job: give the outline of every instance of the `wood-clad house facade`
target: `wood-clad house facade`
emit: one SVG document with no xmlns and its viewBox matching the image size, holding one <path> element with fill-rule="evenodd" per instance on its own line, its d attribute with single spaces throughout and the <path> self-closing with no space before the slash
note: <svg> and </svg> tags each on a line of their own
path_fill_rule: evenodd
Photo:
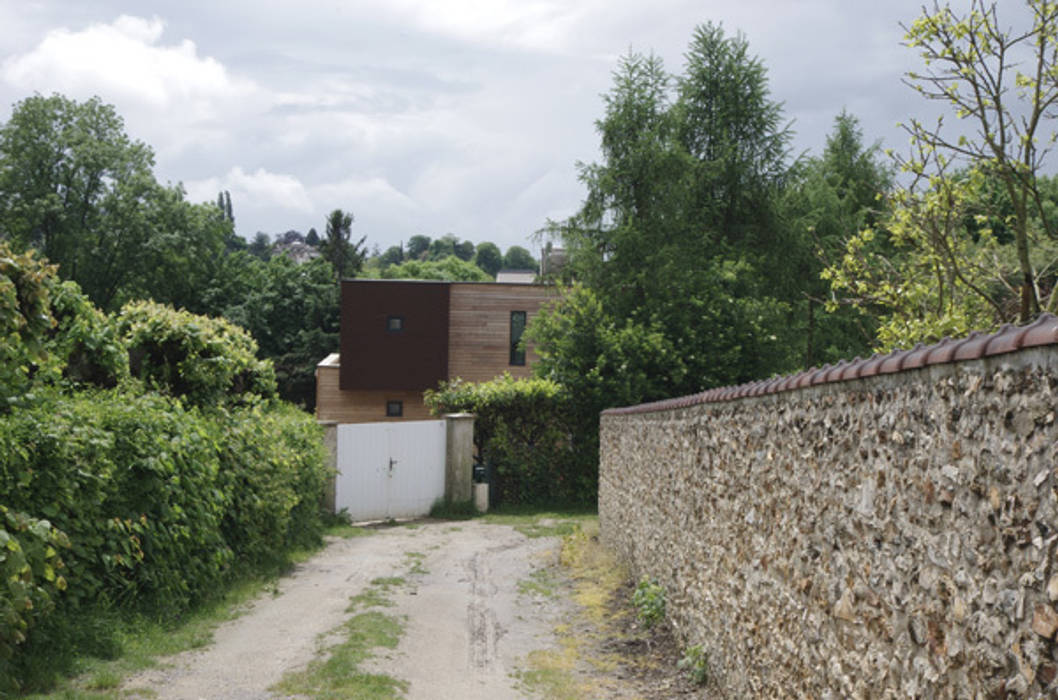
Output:
<svg viewBox="0 0 1058 700">
<path fill-rule="evenodd" d="M 317 418 L 322 421 L 354 423 L 394 420 L 423 420 L 431 417 L 422 402 L 422 392 L 445 380 L 460 378 L 473 382 L 486 381 L 507 372 L 516 377 L 527 376 L 537 356 L 530 343 L 523 350 L 518 341 L 526 324 L 556 292 L 553 286 L 532 284 L 374 280 L 346 280 L 342 281 L 340 352 L 325 359 L 317 368 Z"/>
</svg>

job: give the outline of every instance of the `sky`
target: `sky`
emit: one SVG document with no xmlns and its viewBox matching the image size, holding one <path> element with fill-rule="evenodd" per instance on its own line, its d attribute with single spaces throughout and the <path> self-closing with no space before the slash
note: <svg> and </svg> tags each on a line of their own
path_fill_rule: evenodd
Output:
<svg viewBox="0 0 1058 700">
<path fill-rule="evenodd" d="M 323 230 L 326 214 L 337 207 L 354 213 L 353 235 L 383 250 L 419 233 L 539 249 L 531 235 L 547 222 L 573 215 L 585 196 L 576 165 L 599 160 L 596 125 L 619 58 L 630 51 L 658 54 L 670 72 L 680 73 L 694 26 L 710 21 L 743 35 L 768 71 L 772 99 L 781 103 L 794 132 L 793 154 L 819 155 L 837 114 L 844 109 L 859 118 L 866 140 L 903 150 L 908 139 L 896 124 L 937 112 L 901 82 L 902 74 L 919 66 L 916 52 L 901 45 L 902 28 L 919 14 L 922 0 L 652 0 L 357 0 L 243 1 L 0 0 L 0 121 L 6 121 L 14 104 L 29 95 L 58 92 L 81 101 L 95 95 L 116 107 L 130 136 L 154 148 L 158 180 L 183 184 L 191 201 L 215 201 L 219 190 L 230 190 L 238 233 Z"/>
</svg>

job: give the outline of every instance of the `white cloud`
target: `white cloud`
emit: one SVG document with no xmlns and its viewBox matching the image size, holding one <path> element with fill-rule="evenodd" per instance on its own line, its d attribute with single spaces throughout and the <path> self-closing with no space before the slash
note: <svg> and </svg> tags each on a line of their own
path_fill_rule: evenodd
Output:
<svg viewBox="0 0 1058 700">
<path fill-rule="evenodd" d="M 388 209 L 400 209 L 412 212 L 418 209 L 416 202 L 395 187 L 385 178 L 375 176 L 363 178 L 350 178 L 339 182 L 320 184 L 311 188 L 311 195 L 319 210 L 329 211 L 338 208 L 356 211 L 360 207 L 368 206 L 381 207 Z"/>
<path fill-rule="evenodd" d="M 386 8 L 410 19 L 421 30 L 495 46 L 516 46 L 528 49 L 551 51 L 565 49 L 576 40 L 576 28 L 584 17 L 602 3 L 590 2 L 573 3 L 556 0 L 447 0 L 443 3 L 432 0 L 387 0 Z"/>
<path fill-rule="evenodd" d="M 0 67 L 0 78 L 12 86 L 27 91 L 58 91 L 70 96 L 85 97 L 98 93 L 107 101 L 139 103 L 154 110 L 180 110 L 183 120 L 207 120 L 217 117 L 216 103 L 245 98 L 256 89 L 250 82 L 232 77 L 221 63 L 210 57 L 199 57 L 195 43 L 186 39 L 177 44 L 167 45 L 160 44 L 165 25 L 158 17 L 150 19 L 122 15 L 110 24 L 95 23 L 80 31 L 61 28 L 50 30 L 37 46 L 29 52 L 7 58 Z"/>
<path fill-rule="evenodd" d="M 244 206 L 255 208 L 279 209 L 299 213 L 311 213 L 313 209 L 312 201 L 304 185 L 296 178 L 290 175 L 269 172 L 261 167 L 251 173 L 247 173 L 237 165 L 224 176 L 219 178 L 215 177 L 184 183 L 190 201 L 214 201 L 218 192 L 225 190 L 230 192 L 233 200 Z"/>
</svg>

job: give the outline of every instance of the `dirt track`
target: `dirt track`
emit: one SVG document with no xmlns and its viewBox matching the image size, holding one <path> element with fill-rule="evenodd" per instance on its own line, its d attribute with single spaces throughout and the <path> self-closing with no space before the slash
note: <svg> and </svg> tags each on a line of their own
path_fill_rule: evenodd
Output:
<svg viewBox="0 0 1058 700">
<path fill-rule="evenodd" d="M 270 690 L 286 673 L 303 668 L 325 648 L 327 635 L 349 618 L 349 598 L 365 590 L 373 580 L 383 577 L 404 577 L 407 583 L 389 594 L 396 606 L 385 611 L 406 618 L 406 627 L 397 649 L 377 656 L 364 664 L 364 670 L 386 674 L 409 683 L 407 698 L 521 698 L 513 672 L 530 651 L 553 645 L 552 630 L 569 605 L 560 599 L 519 595 L 519 581 L 525 581 L 534 570 L 554 563 L 559 545 L 558 537 L 528 538 L 508 526 L 469 521 L 457 523 L 433 522 L 382 529 L 372 535 L 334 541 L 323 551 L 280 582 L 277 593 L 259 598 L 248 612 L 216 630 L 214 645 L 165 660 L 167 666 L 131 677 L 124 685 L 126 692 L 146 689 L 163 699 L 229 698 L 234 700 L 284 697 Z"/>
</svg>

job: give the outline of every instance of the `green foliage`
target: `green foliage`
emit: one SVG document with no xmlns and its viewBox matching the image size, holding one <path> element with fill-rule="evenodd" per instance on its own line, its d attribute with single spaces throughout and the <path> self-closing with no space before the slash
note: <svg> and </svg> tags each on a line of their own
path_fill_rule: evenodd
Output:
<svg viewBox="0 0 1058 700">
<path fill-rule="evenodd" d="M 383 279 L 409 279 L 432 280 L 467 281 L 492 281 L 491 277 L 476 265 L 460 259 L 453 255 L 438 261 L 423 261 L 411 259 L 401 264 L 391 266 L 383 270 L 381 275 Z"/>
<path fill-rule="evenodd" d="M 208 413 L 165 396 L 108 390 L 65 395 L 47 390 L 34 406 L 0 417 L 0 492 L 11 509 L 42 516 L 69 537 L 70 549 L 63 555 L 66 589 L 48 623 L 27 637 L 25 652 L 13 661 L 15 676 L 22 676 L 36 659 L 51 658 L 75 645 L 69 638 L 73 620 L 94 619 L 99 610 L 114 608 L 172 618 L 223 588 L 237 572 L 272 567 L 291 547 L 317 541 L 323 528 L 319 505 L 327 475 L 319 430 L 311 417 L 289 406 L 264 404 Z M 100 645 L 110 632 L 99 628 L 84 643 Z"/>
<path fill-rule="evenodd" d="M 338 351 L 339 295 L 331 265 L 325 259 L 317 258 L 299 265 L 282 255 L 265 262 L 254 260 L 248 256 L 232 256 L 228 263 L 225 284 L 212 291 L 217 313 L 249 331 L 258 344 L 260 356 L 274 363 L 279 396 L 306 407 L 312 407 L 315 390 L 315 365 L 329 353 Z"/>
<path fill-rule="evenodd" d="M 419 234 L 410 237 L 407 244 L 407 260 L 417 260 L 424 259 L 431 245 L 431 239 L 427 236 Z"/>
<path fill-rule="evenodd" d="M 193 307 L 194 296 L 211 274 L 233 226 L 214 205 L 189 205 L 181 188 L 160 186 L 152 173 L 154 155 L 148 145 L 129 139 L 115 109 L 95 98 L 80 103 L 57 94 L 46 98 L 37 94 L 16 104 L 7 123 L 0 126 L 0 238 L 8 239 L 16 249 L 35 248 L 58 267 L 62 278 L 76 281 L 87 296 L 103 309 L 112 310 L 128 299 L 151 296 L 160 301 Z"/>
<path fill-rule="evenodd" d="M 220 489 L 230 496 L 222 520 L 225 541 L 239 556 L 254 563 L 269 563 L 286 550 L 318 543 L 321 524 L 320 499 L 330 475 L 323 466 L 328 461 L 319 428 L 307 414 L 287 404 L 273 404 L 265 407 L 256 405 L 232 414 L 232 424 L 225 434 L 222 451 L 224 467 L 218 474 Z"/>
<path fill-rule="evenodd" d="M 396 265 L 404 262 L 404 249 L 400 246 L 390 246 L 379 258 L 379 266 L 384 269 L 392 265 Z"/>
<path fill-rule="evenodd" d="M 351 228 L 353 221 L 353 214 L 337 209 L 329 214 L 326 223 L 326 233 L 320 245 L 320 250 L 322 254 L 331 264 L 339 280 L 348 277 L 355 277 L 358 271 L 362 268 L 367 252 L 365 246 L 366 236 L 362 237 L 355 244 L 350 242 Z"/>
<path fill-rule="evenodd" d="M 46 339 L 55 322 L 50 309 L 49 281 L 53 278 L 54 268 L 38 258 L 33 252 L 15 254 L 4 240 L 0 240 L 0 414 L 23 401 L 30 385 L 31 369 L 46 358 Z"/>
<path fill-rule="evenodd" d="M 578 499 L 592 500 L 596 495 L 599 412 L 609 407 L 634 404 L 663 397 L 681 384 L 685 370 L 684 363 L 658 325 L 648 327 L 628 319 L 619 321 L 606 312 L 601 301 L 591 289 L 578 285 L 566 290 L 557 301 L 542 310 L 532 321 L 527 333 L 540 358 L 533 368 L 534 374 L 554 382 L 564 389 L 563 418 L 569 431 L 569 445 L 574 472 L 580 479 Z"/>
<path fill-rule="evenodd" d="M 40 369 L 39 376 L 57 381 L 61 379 L 72 385 L 92 385 L 105 388 L 115 387 L 130 376 L 127 348 L 113 317 L 108 316 L 95 307 L 74 282 L 51 281 L 51 295 L 52 313 L 56 321 L 46 345 L 48 356 Z"/>
<path fill-rule="evenodd" d="M 469 262 L 473 260 L 476 250 L 474 244 L 468 240 L 464 240 L 454 245 L 454 254 L 460 259 Z"/>
<path fill-rule="evenodd" d="M 921 181 L 929 181 L 928 189 L 942 189 L 952 163 L 960 163 L 1001 183 L 1012 206 L 1007 222 L 1012 232 L 1017 269 L 1018 319 L 1024 323 L 1040 312 L 1041 302 L 1050 312 L 1058 311 L 1058 295 L 1052 290 L 1041 298 L 1040 270 L 1031 253 L 1038 240 L 1031 231 L 1034 219 L 1049 239 L 1058 239 L 1058 233 L 1046 211 L 1039 178 L 1048 147 L 1042 144 L 1053 143 L 1057 132 L 1046 133 L 1058 95 L 1058 83 L 1053 79 L 1058 66 L 1058 6 L 1045 0 L 1029 0 L 1019 27 L 999 18 L 998 4 L 987 0 L 973 0 L 962 10 L 935 3 L 905 28 L 905 44 L 920 53 L 925 68 L 908 73 L 906 82 L 925 98 L 943 103 L 959 120 L 968 119 L 971 125 L 955 134 L 942 131 L 943 117 L 930 127 L 913 118 L 905 128 L 912 140 L 912 153 L 897 161 L 913 179 L 911 190 Z M 977 304 L 992 302 L 987 290 L 977 289 Z M 943 278 L 934 290 L 940 297 L 945 295 Z M 1044 271 L 1055 263 L 1053 256 L 1047 262 Z"/>
<path fill-rule="evenodd" d="M 475 413 L 474 441 L 480 458 L 490 469 L 490 500 L 497 505 L 505 503 L 545 503 L 563 501 L 586 500 L 594 496 L 594 472 L 579 472 L 569 450 L 569 436 L 564 423 L 568 400 L 558 383 L 543 379 L 515 379 L 506 374 L 493 380 L 475 384 L 456 379 L 424 393 L 424 401 L 434 415 L 456 412 Z"/>
<path fill-rule="evenodd" d="M 665 593 L 664 588 L 659 585 L 656 579 L 649 579 L 645 577 L 637 584 L 631 601 L 636 609 L 639 622 L 649 629 L 658 623 L 664 620 L 666 608 Z"/>
<path fill-rule="evenodd" d="M 822 277 L 823 269 L 844 257 L 846 244 L 866 227 L 877 227 L 885 215 L 886 202 L 882 197 L 891 187 L 891 172 L 881 161 L 878 145 L 865 146 L 858 119 L 842 111 L 837 117 L 821 157 L 806 160 L 793 170 L 780 204 L 783 220 L 804 243 L 792 248 L 785 262 L 800 280 L 805 299 L 795 309 L 791 325 L 804 340 L 801 366 L 808 367 L 868 354 L 873 344 L 877 324 L 873 315 L 864 308 L 842 302 L 845 295 L 832 296 L 832 288 Z"/>
<path fill-rule="evenodd" d="M 473 261 L 481 269 L 493 279 L 496 274 L 503 266 L 503 258 L 499 248 L 494 243 L 486 241 L 478 244 Z"/>
<path fill-rule="evenodd" d="M 129 352 L 131 374 L 164 393 L 184 397 L 193 405 L 208 406 L 228 401 L 243 401 L 275 395 L 275 373 L 270 362 L 257 359 L 255 342 L 245 330 L 225 320 L 199 316 L 151 302 L 135 302 L 125 306 L 118 317 L 118 326 L 126 340 Z"/>
<path fill-rule="evenodd" d="M 0 693 L 18 691 L 19 683 L 13 665 L 13 661 L 35 625 L 53 611 L 56 599 L 67 587 L 63 561 L 59 552 L 69 548 L 70 544 L 66 535 L 47 521 L 29 517 L 25 514 L 0 504 L 0 618 Z"/>
<path fill-rule="evenodd" d="M 582 210 L 567 221 L 550 225 L 550 233 L 561 237 L 569 257 L 569 273 L 595 293 L 606 320 L 660 334 L 670 350 L 670 368 L 661 371 L 667 395 L 692 393 L 708 387 L 748 380 L 791 369 L 798 364 L 797 339 L 788 322 L 795 304 L 801 303 L 800 280 L 786 266 L 798 243 L 778 221 L 776 199 L 786 169 L 784 162 L 789 133 L 781 124 L 781 108 L 769 99 L 765 71 L 757 59 L 750 57 L 743 37 L 726 38 L 719 27 L 706 24 L 694 32 L 683 77 L 669 76 L 658 57 L 633 54 L 623 58 L 614 75 L 614 87 L 605 97 L 605 115 L 596 124 L 601 138 L 602 162 L 580 167 L 587 194 Z M 591 367 L 590 355 L 578 362 Z"/>
<path fill-rule="evenodd" d="M 439 261 L 451 256 L 456 256 L 456 247 L 459 242 L 457 237 L 453 234 L 449 233 L 437 239 L 432 240 L 429 247 L 426 259 L 429 261 Z"/>
<path fill-rule="evenodd" d="M 515 245 L 508 248 L 503 260 L 503 267 L 509 269 L 514 269 L 525 270 L 530 269 L 534 270 L 537 269 L 537 263 L 527 249 L 523 247 Z"/>
<path fill-rule="evenodd" d="M 708 680 L 708 674 L 709 670 L 708 657 L 706 653 L 701 645 L 693 645 L 685 649 L 683 656 L 677 664 L 677 668 L 686 672 L 687 676 L 691 682 L 697 685 L 704 685 Z"/>
</svg>

